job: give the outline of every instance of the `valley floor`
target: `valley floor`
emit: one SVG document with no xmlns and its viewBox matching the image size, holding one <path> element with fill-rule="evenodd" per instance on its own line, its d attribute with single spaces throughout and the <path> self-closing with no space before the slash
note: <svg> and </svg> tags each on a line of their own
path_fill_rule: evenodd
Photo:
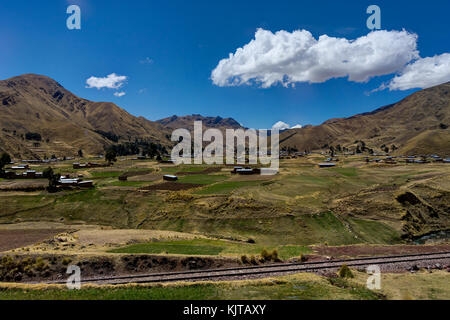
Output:
<svg viewBox="0 0 450 320">
<path fill-rule="evenodd" d="M 147 160 L 120 159 L 113 167 L 75 170 L 69 162 L 56 163 L 54 170 L 65 175 L 80 175 L 95 182 L 95 188 L 86 190 L 75 189 L 52 193 L 42 190 L 14 190 L 11 181 L 0 179 L 0 259 L 0 281 L 25 281 L 55 279 L 64 275 L 68 264 L 81 264 L 88 275 L 187 270 L 263 263 L 262 256 L 270 253 L 272 261 L 284 261 L 333 257 L 345 257 L 449 251 L 450 209 L 450 165 L 442 163 L 414 164 L 366 163 L 363 156 L 342 156 L 335 168 L 318 168 L 317 163 L 324 161 L 324 155 L 315 155 L 281 161 L 280 173 L 272 177 L 232 175 L 228 166 L 171 166 Z M 155 287 L 116 287 L 112 289 L 94 287 L 72 292 L 60 289 L 28 290 L 1 285 L 0 298 L 9 299 L 134 299 L 245 299 L 444 299 L 449 297 L 449 273 L 435 271 L 428 273 L 383 275 L 385 285 L 380 292 L 368 291 L 363 285 L 363 274 L 351 280 L 313 275 L 300 275 L 245 282 L 196 284 Z M 177 174 L 179 181 L 166 185 L 162 179 L 163 174 Z M 19 187 L 36 181 L 21 180 Z M 41 171 L 45 168 L 35 164 L 32 169 Z M 127 175 L 127 181 L 118 180 L 123 175 Z"/>
</svg>

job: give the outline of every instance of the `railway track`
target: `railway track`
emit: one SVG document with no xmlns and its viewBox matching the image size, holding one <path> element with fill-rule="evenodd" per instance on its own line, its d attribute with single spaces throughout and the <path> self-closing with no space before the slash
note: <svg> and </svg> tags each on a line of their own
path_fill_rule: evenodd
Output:
<svg viewBox="0 0 450 320">
<path fill-rule="evenodd" d="M 350 259 L 344 259 L 314 262 L 274 264 L 261 266 L 255 266 L 215 269 L 190 271 L 159 273 L 94 278 L 88 279 L 82 279 L 82 283 L 111 284 L 144 283 L 150 283 L 184 281 L 219 280 L 233 278 L 241 278 L 262 275 L 272 275 L 305 272 L 315 272 L 320 270 L 335 269 L 340 267 L 344 264 L 350 267 L 362 267 L 372 265 L 403 264 L 417 262 L 430 262 L 439 260 L 442 261 L 450 262 L 450 252 L 407 255 L 385 256 Z M 66 283 L 64 281 L 56 281 L 48 283 L 59 284 Z"/>
</svg>

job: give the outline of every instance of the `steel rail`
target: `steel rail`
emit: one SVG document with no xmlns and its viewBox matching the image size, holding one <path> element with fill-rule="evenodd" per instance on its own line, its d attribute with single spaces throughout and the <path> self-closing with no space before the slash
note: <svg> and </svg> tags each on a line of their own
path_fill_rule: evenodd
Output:
<svg viewBox="0 0 450 320">
<path fill-rule="evenodd" d="M 285 272 L 315 270 L 335 268 L 343 264 L 350 266 L 356 266 L 369 265 L 375 261 L 380 260 L 377 264 L 399 263 L 429 260 L 445 259 L 450 258 L 450 256 L 442 257 L 442 255 L 450 255 L 450 252 L 438 252 L 434 253 L 405 255 L 370 257 L 361 258 L 333 260 L 299 263 L 275 264 L 260 266 L 239 267 L 203 270 L 196 270 L 176 272 L 156 273 L 121 276 L 86 279 L 82 279 L 82 283 L 107 282 L 125 280 L 134 280 L 123 283 L 145 283 L 156 282 L 179 281 L 193 279 L 221 277 L 228 277 L 269 273 L 280 273 Z M 166 277 L 171 277 L 174 279 L 161 279 Z M 66 283 L 62 281 L 48 283 Z M 233 272 L 235 271 L 249 271 L 247 272 Z M 147 279 L 158 277 L 160 279 Z M 218 273 L 220 274 L 210 275 L 213 273 Z"/>
</svg>

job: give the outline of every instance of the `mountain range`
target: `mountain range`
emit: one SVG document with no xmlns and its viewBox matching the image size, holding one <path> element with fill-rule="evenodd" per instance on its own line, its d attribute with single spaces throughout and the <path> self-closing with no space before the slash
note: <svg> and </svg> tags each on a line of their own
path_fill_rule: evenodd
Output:
<svg viewBox="0 0 450 320">
<path fill-rule="evenodd" d="M 194 121 L 201 120 L 205 128 L 232 129 L 242 128 L 239 122 L 231 118 L 205 117 L 200 115 L 174 116 L 152 122 L 142 117 L 135 117 L 112 102 L 94 102 L 76 96 L 52 79 L 41 75 L 27 74 L 0 81 L 0 151 L 8 152 L 15 158 L 43 158 L 54 154 L 58 156 L 73 156 L 81 149 L 86 154 L 101 154 L 107 145 L 144 140 L 170 147 L 173 143 L 170 139 L 171 132 L 177 128 L 186 128 L 192 130 Z M 311 151 L 322 149 L 338 144 L 350 148 L 354 147 L 357 141 L 363 141 L 370 148 L 395 147 L 397 153 L 410 154 L 414 153 L 425 154 L 435 153 L 445 155 L 450 154 L 450 99 L 449 94 L 450 82 L 439 86 L 416 92 L 398 103 L 380 108 L 372 112 L 356 115 L 352 117 L 328 120 L 321 125 L 283 131 L 280 136 L 281 146 Z"/>
<path fill-rule="evenodd" d="M 450 82 L 438 86 L 416 92 L 397 103 L 382 107 L 374 111 L 356 115 L 348 118 L 331 119 L 318 126 L 306 126 L 302 129 L 288 130 L 281 133 L 280 138 L 281 145 L 295 147 L 301 150 L 313 150 L 323 148 L 327 145 L 339 145 L 354 148 L 363 141 L 366 146 L 376 149 L 383 149 L 387 146 L 397 154 L 411 155 L 416 154 L 429 154 L 450 155 L 450 132 L 448 128 L 450 124 Z"/>
<path fill-rule="evenodd" d="M 161 124 L 168 128 L 172 129 L 185 128 L 189 130 L 193 130 L 195 121 L 202 121 L 203 127 L 206 128 L 215 128 L 223 130 L 228 129 L 238 129 L 242 127 L 237 121 L 231 118 L 223 118 L 219 116 L 215 117 L 205 117 L 201 115 L 197 114 L 182 116 L 176 116 L 176 115 L 156 121 Z"/>
</svg>

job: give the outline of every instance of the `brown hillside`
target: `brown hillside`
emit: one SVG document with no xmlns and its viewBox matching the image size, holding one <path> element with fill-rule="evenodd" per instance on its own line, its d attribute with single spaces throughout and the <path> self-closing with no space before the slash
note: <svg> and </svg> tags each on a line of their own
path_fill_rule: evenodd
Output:
<svg viewBox="0 0 450 320">
<path fill-rule="evenodd" d="M 113 143 L 104 133 L 112 134 L 119 137 L 119 142 L 133 141 L 137 138 L 159 143 L 168 146 L 171 132 L 177 128 L 186 128 L 192 130 L 194 121 L 201 120 L 205 128 L 232 129 L 242 128 L 240 124 L 232 118 L 204 117 L 200 115 L 174 116 L 153 122 L 141 117 L 135 117 L 113 103 L 107 102 L 94 102 L 77 97 L 52 79 L 41 75 L 27 74 L 6 80 L 0 81 L 0 151 L 6 151 L 16 158 L 24 157 L 41 158 L 54 154 L 58 156 L 73 156 L 80 148 L 87 154 L 97 154 L 103 152 L 105 146 Z M 450 82 L 439 86 L 416 92 L 398 103 L 378 109 L 372 112 L 356 115 L 352 117 L 331 119 L 318 126 L 306 126 L 301 129 L 287 130 L 281 133 L 280 141 L 282 146 L 296 147 L 299 151 L 324 149 L 326 145 L 341 145 L 351 149 L 355 147 L 355 140 L 363 140 L 368 147 L 378 151 L 383 144 L 389 147 L 393 145 L 399 148 L 395 153 L 404 154 L 429 154 L 450 155 L 450 99 L 449 94 Z M 25 135 L 30 132 L 40 134 L 43 141 L 26 140 Z"/>
<path fill-rule="evenodd" d="M 399 148 L 395 153 L 402 154 L 431 154 L 450 155 L 450 102 L 450 82 L 434 87 L 416 92 L 398 103 L 378 109 L 373 112 L 356 115 L 350 118 L 329 120 L 318 126 L 313 126 L 306 128 L 284 131 L 280 137 L 281 146 L 295 147 L 302 151 L 320 149 L 326 145 L 352 146 L 356 140 L 363 140 L 369 148 L 378 149 L 383 145 L 390 146 L 394 145 Z"/>
<path fill-rule="evenodd" d="M 110 132 L 118 136 L 124 141 L 137 137 L 150 139 L 157 142 L 167 143 L 166 133 L 160 124 L 133 116 L 114 104 L 107 102 L 93 102 L 77 97 L 55 81 L 47 77 L 33 74 L 28 74 L 0 81 L 0 125 L 2 129 L 0 133 L 0 147 L 16 157 L 24 156 L 37 158 L 53 154 L 71 156 L 81 149 L 90 154 L 102 153 L 105 145 L 113 143 L 102 136 L 98 131 Z M 24 139 L 26 132 L 39 133 L 42 137 L 42 141 L 38 142 Z"/>
</svg>

